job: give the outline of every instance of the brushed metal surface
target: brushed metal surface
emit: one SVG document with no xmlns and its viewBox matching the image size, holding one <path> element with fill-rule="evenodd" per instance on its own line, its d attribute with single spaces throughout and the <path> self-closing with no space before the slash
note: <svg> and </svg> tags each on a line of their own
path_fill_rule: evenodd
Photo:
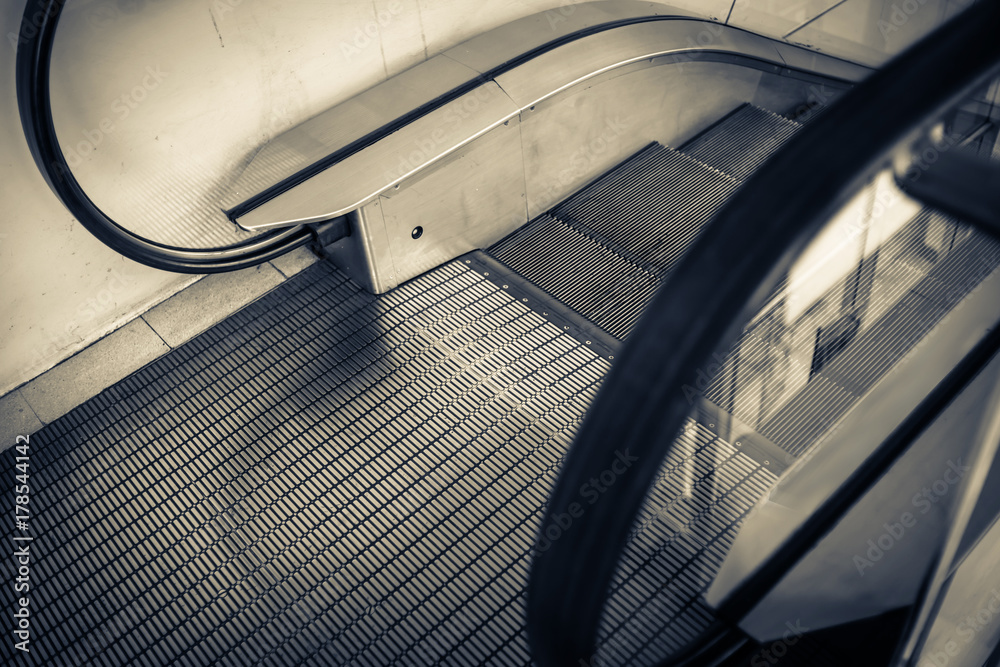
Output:
<svg viewBox="0 0 1000 667">
<path fill-rule="evenodd" d="M 760 83 L 777 77 L 752 68 L 717 62 L 684 62 L 678 67 L 664 67 L 670 59 L 656 59 L 653 64 L 642 61 L 571 87 L 558 96 L 510 117 L 507 128 L 500 124 L 480 139 L 460 146 L 429 168 L 412 161 L 385 177 L 385 183 L 412 166 L 406 181 L 382 191 L 379 197 L 387 213 L 386 224 L 392 247 L 392 265 L 367 267 L 365 284 L 395 285 L 470 250 L 487 247 L 583 187 L 649 142 L 675 143 L 702 130 L 707 123 L 749 99 L 769 96 Z M 295 197 L 304 184 L 249 215 L 262 215 L 284 199 Z M 402 133 L 414 131 L 416 123 L 387 138 L 382 160 L 393 160 L 390 141 Z M 809 93 L 807 84 L 786 79 L 786 88 L 797 89 L 803 98 Z M 357 176 L 343 165 L 331 167 L 346 180 Z M 417 225 L 429 232 L 415 242 L 409 232 Z M 452 128 L 460 121 L 473 121 L 450 115 Z M 354 276 L 354 270 L 337 258 L 337 263 Z M 316 197 L 336 196 L 333 187 Z M 426 139 L 413 139 L 411 145 L 427 145 Z M 650 90 L 663 91 L 651 96 Z"/>
<path fill-rule="evenodd" d="M 349 214 L 349 222 L 351 229 L 351 235 L 325 248 L 330 260 L 354 280 L 376 294 L 383 293 L 399 285 L 393 266 L 392 257 L 381 202 L 377 200 L 368 203 Z"/>
<path fill-rule="evenodd" d="M 488 247 L 527 222 L 525 206 L 525 185 L 521 151 L 520 123 L 517 116 L 496 127 L 477 141 L 450 155 L 433 168 L 411 179 L 403 189 L 385 191 L 379 198 L 385 222 L 396 282 L 404 282 L 467 252 Z M 417 226 L 422 227 L 422 234 L 415 240 L 410 232 Z"/>
<path fill-rule="evenodd" d="M 770 95 L 775 74 L 788 71 L 771 39 L 701 21 L 674 19 L 626 25 L 580 37 L 535 56 L 420 117 L 238 217 L 238 225 L 252 231 L 322 221 L 365 207 L 364 213 L 355 217 L 358 233 L 331 248 L 332 261 L 378 294 L 462 254 L 489 246 L 577 190 L 652 140 L 668 144 L 704 129 L 707 118 L 716 118 L 742 102 Z M 483 36 L 396 77 L 284 135 L 263 150 L 242 179 L 246 192 L 259 192 L 277 164 L 291 173 L 344 147 L 389 116 L 405 114 L 473 72 L 507 61 L 514 28 L 508 26 Z M 596 2 L 574 19 L 588 25 L 600 25 L 642 7 L 642 2 L 615 9 Z M 538 16 L 519 24 L 528 30 L 515 41 L 523 47 L 551 39 Z M 805 84 L 792 77 L 786 84 L 806 99 Z M 422 233 L 417 239 L 410 232 L 419 225 Z"/>
<path fill-rule="evenodd" d="M 495 82 L 491 81 L 448 103 L 433 113 L 420 118 L 366 149 L 331 166 L 310 179 L 257 207 L 238 219 L 239 224 L 246 229 L 257 230 L 321 221 L 345 214 L 372 200 L 382 192 L 432 165 L 517 115 L 518 110 Z"/>
<path fill-rule="evenodd" d="M 832 57 L 785 42 L 775 41 L 773 45 L 786 65 L 790 68 L 801 71 L 810 72 L 822 76 L 857 82 L 861 81 L 874 71 L 874 69 L 848 61 Z"/>
<path fill-rule="evenodd" d="M 529 216 L 533 218 L 548 210 L 651 142 L 675 146 L 743 102 L 754 97 L 764 74 L 755 69 L 708 62 L 686 62 L 677 66 L 652 66 L 645 61 L 580 84 L 523 112 L 523 133 Z M 669 59 L 660 59 L 659 63 L 669 63 Z"/>
<path fill-rule="evenodd" d="M 442 55 L 438 55 L 383 82 L 289 130 L 263 146 L 232 185 L 221 206 L 229 208 L 257 195 L 266 189 L 324 158 L 337 148 L 348 145 L 379 129 L 389 121 L 431 101 L 474 77 L 476 72 Z"/>
<path fill-rule="evenodd" d="M 613 72 L 652 60 L 658 65 L 675 64 L 682 70 L 701 58 L 726 59 L 763 70 L 791 74 L 773 40 L 710 22 L 677 18 L 620 26 L 574 39 L 531 58 L 460 97 L 432 111 L 280 195 L 240 216 L 237 221 L 244 229 L 257 230 L 318 221 L 344 213 L 368 201 L 517 114 L 528 110 L 545 100 Z M 515 28 L 502 27 L 380 84 L 366 99 L 387 99 L 397 84 L 410 102 L 431 97 L 419 93 L 422 81 L 438 95 L 444 88 L 436 79 L 438 70 L 448 79 L 459 79 L 463 70 L 448 67 L 446 60 L 470 71 L 483 70 L 489 63 L 506 63 L 539 43 L 542 18 L 536 17 L 524 24 L 532 28 L 510 44 Z M 374 116 L 368 115 L 360 125 L 346 114 L 368 108 L 364 103 L 345 103 L 271 143 L 273 147 L 262 151 L 261 164 L 285 155 L 288 170 L 323 152 L 316 140 L 327 141 L 327 156 L 351 143 L 346 139 L 378 124 Z M 257 193 L 264 184 L 256 166 L 245 174 L 244 186 Z M 811 61 L 816 68 L 859 77 L 860 73 L 848 68 L 830 66 L 825 58 Z M 598 25 L 606 9 L 596 6 L 581 14 L 585 25 Z M 390 105 L 394 112 L 376 111 L 386 124 L 403 114 L 395 112 L 412 104 Z M 353 129 L 341 135 L 332 130 L 342 125 Z M 607 16 L 624 16 L 620 8 Z M 482 60 L 473 59 L 473 53 L 481 53 Z"/>
<path fill-rule="evenodd" d="M 709 46 L 701 47 L 695 39 L 707 24 L 703 21 L 678 19 L 629 25 L 583 37 L 544 53 L 497 77 L 497 81 L 520 108 L 527 108 L 577 84 L 609 71 L 651 58 L 674 56 L 673 64 L 686 64 L 685 55 L 704 51 L 728 54 L 775 65 L 783 63 L 771 40 L 739 30 L 711 24 L 719 31 Z"/>
<path fill-rule="evenodd" d="M 443 54 L 481 73 L 489 72 L 518 56 L 577 32 L 599 26 L 641 17 L 697 17 L 697 13 L 659 3 L 630 1 L 601 1 L 563 6 L 522 18 L 475 37 L 447 50 Z"/>
</svg>

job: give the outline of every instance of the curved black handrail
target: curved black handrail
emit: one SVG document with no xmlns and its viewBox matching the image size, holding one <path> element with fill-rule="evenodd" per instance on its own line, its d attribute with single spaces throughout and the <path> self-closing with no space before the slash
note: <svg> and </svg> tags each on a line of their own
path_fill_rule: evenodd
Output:
<svg viewBox="0 0 1000 667">
<path fill-rule="evenodd" d="M 66 0 L 28 0 L 21 24 L 16 67 L 17 98 L 23 129 L 36 164 L 55 193 L 85 227 L 106 244 L 131 259 L 158 268 L 180 272 L 203 273 L 233 270 L 266 261 L 313 240 L 317 232 L 302 226 L 267 233 L 244 243 L 221 248 L 187 249 L 156 243 L 132 233 L 111 219 L 91 201 L 76 180 L 59 146 L 52 118 L 49 90 L 49 71 L 57 24 Z M 613 20 L 567 32 L 501 63 L 494 68 L 397 118 L 284 179 L 224 213 L 231 221 L 308 179 L 332 165 L 364 149 L 406 125 L 511 69 L 571 41 L 604 31 L 640 23 L 691 17 L 651 14 Z M 807 73 L 787 65 L 781 69 L 791 75 Z M 831 76 L 823 76 L 829 82 L 850 83 Z M 699 52 L 713 53 L 707 46 Z"/>
<path fill-rule="evenodd" d="M 567 457 L 541 525 L 543 529 L 570 512 L 582 485 L 612 466 L 617 452 L 626 449 L 639 460 L 580 515 L 547 549 L 536 551 L 528 586 L 528 632 L 533 657 L 540 667 L 589 664 L 604 602 L 629 531 L 659 467 L 691 408 L 681 388 L 693 384 L 698 370 L 723 343 L 734 339 L 742 322 L 755 312 L 812 238 L 835 212 L 899 151 L 929 129 L 931 122 L 994 74 L 1000 62 L 1000 43 L 993 34 L 1000 23 L 1000 3 L 977 3 L 863 82 L 797 135 L 738 191 L 679 262 L 618 356 Z M 893 447 L 880 449 L 881 456 L 868 460 L 850 484 L 789 540 L 784 550 L 726 601 L 719 616 L 737 622 L 832 525 L 837 515 L 877 479 L 907 445 L 904 429 Z M 970 366 L 999 341 L 993 335 L 963 365 Z M 949 378 L 958 383 L 970 368 L 957 368 Z"/>
<path fill-rule="evenodd" d="M 22 19 L 16 58 L 16 82 L 18 105 L 23 129 L 34 160 L 50 187 L 79 222 L 108 246 L 131 259 L 155 268 L 184 273 L 208 273 L 234 270 L 258 264 L 310 243 L 314 238 L 314 232 L 306 227 L 296 227 L 266 234 L 242 243 L 220 248 L 186 249 L 150 241 L 130 232 L 108 217 L 86 194 L 74 176 L 59 145 L 53 120 L 49 87 L 49 75 L 56 30 L 66 0 L 29 0 Z"/>
</svg>

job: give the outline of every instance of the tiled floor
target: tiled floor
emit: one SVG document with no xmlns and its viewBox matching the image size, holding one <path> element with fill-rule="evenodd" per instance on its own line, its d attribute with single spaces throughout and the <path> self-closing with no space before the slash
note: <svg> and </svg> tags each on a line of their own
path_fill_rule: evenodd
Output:
<svg viewBox="0 0 1000 667">
<path fill-rule="evenodd" d="M 62 363 L 0 398 L 0 452 L 12 446 L 17 435 L 30 435 L 145 365 L 194 337 L 319 260 L 307 249 L 301 248 L 271 262 L 240 271 L 206 276 Z"/>
</svg>

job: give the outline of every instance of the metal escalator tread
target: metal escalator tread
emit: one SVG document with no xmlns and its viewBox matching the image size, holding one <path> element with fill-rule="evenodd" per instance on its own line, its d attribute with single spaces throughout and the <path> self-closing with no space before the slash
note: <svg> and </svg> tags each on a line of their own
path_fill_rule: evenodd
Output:
<svg viewBox="0 0 1000 667">
<path fill-rule="evenodd" d="M 489 252 L 494 258 L 619 339 L 624 337 L 661 284 L 657 276 L 568 225 L 546 214 L 494 245 Z"/>
<path fill-rule="evenodd" d="M 551 214 L 544 214 L 488 249 L 488 254 L 620 340 L 624 339 L 641 315 L 673 263 L 677 261 L 717 209 L 738 185 L 735 180 L 683 154 L 653 143 L 554 209 Z"/>
<path fill-rule="evenodd" d="M 738 180 L 743 181 L 758 168 L 785 142 L 801 128 L 800 124 L 772 112 L 750 104 L 745 104 L 682 148 L 685 153 L 728 174 Z"/>
<path fill-rule="evenodd" d="M 772 113 L 745 103 L 687 145 L 683 153 L 654 142 L 553 209 L 489 249 L 487 253 L 620 340 L 626 338 L 667 273 L 744 178 L 796 131 L 800 125 Z"/>
<path fill-rule="evenodd" d="M 554 209 L 553 215 L 609 246 L 654 267 L 664 275 L 687 249 L 704 226 L 740 184 L 735 179 L 683 153 L 656 144 L 642 152 L 642 162 L 628 161 L 629 168 L 621 172 L 616 170 L 590 187 L 587 192 L 571 198 Z M 641 164 L 641 169 L 631 167 Z"/>
<path fill-rule="evenodd" d="M 646 664 L 679 651 L 711 622 L 713 615 L 701 596 L 716 574 L 737 533 L 742 519 L 777 480 L 777 476 L 699 423 L 690 419 L 662 465 L 634 528 L 616 574 L 599 637 L 600 664 Z M 672 632 L 660 631 L 665 622 Z"/>
<path fill-rule="evenodd" d="M 631 180 L 642 177 L 657 160 L 664 147 L 656 142 L 652 142 L 602 176 L 561 203 L 558 208 L 574 208 L 582 206 L 592 199 L 600 199 L 621 188 Z"/>
<path fill-rule="evenodd" d="M 440 267 L 382 296 L 369 295 L 325 263 L 308 269 L 249 306 L 32 435 L 32 650 L 26 664 L 385 664 L 529 665 L 522 617 L 530 549 L 559 465 L 609 364 L 606 360 L 459 260 Z M 711 442 L 712 457 L 727 463 L 710 477 L 694 446 L 684 451 L 696 502 L 676 500 L 691 495 L 665 474 L 644 515 L 659 518 L 633 540 L 638 553 L 664 553 L 674 564 L 668 571 L 644 558 L 630 564 L 631 582 L 648 584 L 674 612 L 668 620 L 651 613 L 641 590 L 620 585 L 610 603 L 621 611 L 607 637 L 628 664 L 643 664 L 651 649 L 684 641 L 686 629 L 706 618 L 696 593 L 740 514 L 771 481 L 767 470 L 695 425 L 691 437 Z M 4 508 L 11 511 L 14 456 L 11 449 L 1 458 Z M 13 606 L 14 585 L 3 586 L 3 604 Z M 8 641 L 0 652 L 10 662 L 13 649 Z"/>
</svg>

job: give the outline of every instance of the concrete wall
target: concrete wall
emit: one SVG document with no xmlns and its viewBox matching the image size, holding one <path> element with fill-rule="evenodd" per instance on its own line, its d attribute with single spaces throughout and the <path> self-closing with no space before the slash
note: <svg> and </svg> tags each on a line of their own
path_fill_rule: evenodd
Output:
<svg viewBox="0 0 1000 667">
<path fill-rule="evenodd" d="M 554 22 L 574 11 L 571 0 L 339 0 L 328 2 L 257 0 L 75 0 L 67 5 L 57 40 L 52 81 L 57 129 L 84 188 L 111 217 L 155 240 L 183 245 L 218 245 L 241 237 L 220 213 L 218 203 L 241 168 L 267 139 L 368 87 L 476 34 L 538 11 L 551 11 Z M 0 396 L 109 333 L 195 279 L 146 268 L 118 256 L 91 237 L 48 190 L 30 158 L 17 115 L 13 74 L 16 37 L 25 0 L 12 0 L 0 8 L 0 110 Z M 793 11 L 765 0 L 674 0 L 669 4 L 720 21 L 728 20 L 766 34 L 785 36 L 788 27 L 805 25 L 826 8 L 823 2 L 799 2 Z M 893 4 L 881 0 L 848 0 L 856 15 L 873 24 Z M 944 15 L 945 0 L 927 0 L 912 28 Z"/>
<path fill-rule="evenodd" d="M 95 202 L 117 221 L 156 240 L 181 244 L 184 239 L 164 229 L 185 227 L 192 245 L 211 245 L 235 236 L 215 205 L 243 163 L 269 138 L 427 57 L 492 27 L 538 11 L 561 8 L 560 0 L 488 1 L 346 0 L 320 3 L 267 0 L 75 0 L 67 5 L 59 30 L 52 81 L 57 129 L 80 181 Z M 14 80 L 15 44 L 25 0 L 15 0 L 0 7 L 0 90 L 0 284 L 0 396 L 45 371 L 191 282 L 194 278 L 153 270 L 120 257 L 97 241 L 72 218 L 43 182 L 27 150 L 17 113 Z M 704 4 L 723 12 L 726 0 Z"/>
</svg>

